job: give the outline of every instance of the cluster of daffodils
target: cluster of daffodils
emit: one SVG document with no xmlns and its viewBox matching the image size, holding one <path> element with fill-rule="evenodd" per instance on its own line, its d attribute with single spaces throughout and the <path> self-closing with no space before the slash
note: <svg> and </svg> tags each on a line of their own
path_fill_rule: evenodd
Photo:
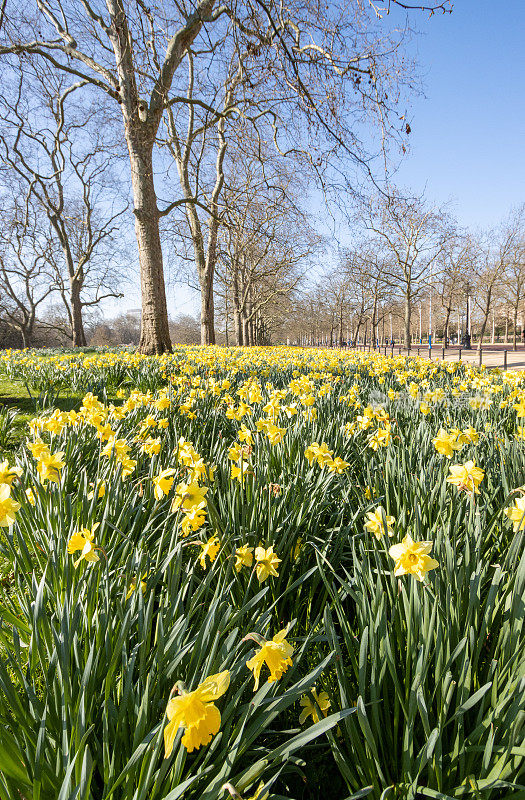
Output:
<svg viewBox="0 0 525 800">
<path fill-rule="evenodd" d="M 254 469 L 250 461 L 250 457 L 253 451 L 252 445 L 253 441 L 252 433 L 243 425 L 238 435 L 244 442 L 244 444 L 235 443 L 228 449 L 228 458 L 232 463 L 230 469 L 230 477 L 232 481 L 236 480 L 243 486 L 248 478 L 253 478 L 255 474 Z"/>
<path fill-rule="evenodd" d="M 28 448 L 36 461 L 38 475 L 43 486 L 48 482 L 59 484 L 61 472 L 64 466 L 64 452 L 60 451 L 53 453 L 50 450 L 49 446 L 40 439 L 34 441 L 27 444 Z"/>
<path fill-rule="evenodd" d="M 420 582 L 424 581 L 428 572 L 439 566 L 438 562 L 429 556 L 433 546 L 431 541 L 415 542 L 410 535 L 406 534 L 401 543 L 392 545 L 388 550 L 390 557 L 394 559 L 394 575 L 398 577 L 407 574 L 411 575 Z M 394 533 L 395 518 L 387 514 L 382 506 L 378 506 L 374 511 L 366 512 L 365 530 L 372 533 L 380 541 L 384 536 L 393 537 Z"/>
<path fill-rule="evenodd" d="M 456 428 L 451 429 L 448 433 L 445 428 L 440 428 L 437 435 L 431 440 L 437 452 L 450 460 L 453 456 L 454 452 L 460 451 L 466 444 L 477 444 L 479 440 L 479 434 L 471 425 L 463 430 Z"/>
<path fill-rule="evenodd" d="M 137 461 L 129 456 L 131 448 L 126 439 L 122 438 L 117 438 L 113 435 L 109 437 L 105 446 L 101 451 L 101 455 L 113 461 L 121 467 L 123 480 L 131 475 L 135 469 Z"/>
<path fill-rule="evenodd" d="M 178 461 L 179 468 L 185 471 L 185 480 L 177 484 L 171 504 L 171 511 L 181 511 L 181 529 L 184 536 L 203 527 L 206 521 L 207 505 L 206 495 L 208 491 L 208 487 L 199 483 L 204 480 L 213 481 L 214 471 L 213 467 L 207 466 L 202 458 L 195 450 L 192 443 L 181 438 L 174 453 Z M 160 500 L 171 492 L 177 470 L 172 466 L 161 471 L 153 480 L 155 499 Z M 218 550 L 209 549 L 203 555 L 203 563 L 206 555 L 210 555 L 212 561 Z"/>
<path fill-rule="evenodd" d="M 214 735 L 218 733 L 221 723 L 221 713 L 214 703 L 228 691 L 231 673 L 227 670 L 217 674 L 209 676 L 192 691 L 188 691 L 182 682 L 177 682 L 173 691 L 178 693 L 178 697 L 172 697 L 167 704 L 166 713 L 169 722 L 164 729 L 165 757 L 171 755 L 177 731 L 182 728 L 184 732 L 181 741 L 183 746 L 190 752 L 210 743 Z M 295 651 L 286 638 L 289 628 L 288 626 L 276 634 L 272 639 L 268 640 L 256 633 L 249 633 L 244 640 L 254 640 L 258 647 L 253 656 L 246 661 L 246 667 L 252 671 L 254 679 L 254 691 L 258 691 L 262 669 L 265 665 L 270 673 L 267 679 L 269 683 L 278 681 L 293 663 L 291 657 Z M 301 699 L 302 710 L 300 719 L 303 723 L 310 714 L 315 722 L 319 720 L 318 707 L 325 716 L 331 704 L 325 691 L 318 696 L 314 688 L 312 692 L 316 705 L 307 697 Z"/>
<path fill-rule="evenodd" d="M 244 592 L 288 580 L 286 567 L 297 558 L 309 533 L 300 527 L 285 549 L 271 528 L 274 498 L 282 520 L 289 512 L 288 476 L 297 471 L 299 491 L 330 484 L 329 498 L 338 491 L 363 495 L 370 504 L 362 506 L 366 548 L 380 549 L 389 581 L 412 581 L 439 580 L 441 553 L 430 540 L 416 541 L 401 528 L 406 509 L 395 507 L 397 494 L 383 492 L 383 484 L 396 479 L 391 466 L 405 448 L 421 446 L 438 470 L 438 479 L 449 486 L 446 502 L 483 504 L 484 471 L 478 464 L 491 464 L 481 451 L 490 434 L 484 411 L 501 415 L 503 433 L 519 453 L 525 438 L 525 427 L 514 422 L 525 418 L 525 377 L 484 373 L 470 367 L 419 360 L 310 350 L 189 348 L 150 361 L 133 353 L 58 357 L 41 368 L 30 354 L 1 356 L 6 369 L 35 374 L 35 382 L 51 386 L 67 380 L 71 386 L 92 385 L 118 367 L 135 386 L 162 387 L 157 391 L 119 390 L 118 402 L 106 404 L 89 392 L 76 412 L 56 411 L 31 423 L 33 438 L 26 446 L 36 462 L 35 494 L 52 502 L 61 483 L 73 497 L 77 490 L 72 460 L 78 465 L 82 456 L 74 437 L 87 442 L 97 466 L 85 479 L 90 503 L 89 525 L 83 517 L 68 529 L 63 561 L 78 579 L 95 572 L 113 557 L 106 539 L 111 522 L 97 510 L 109 506 L 115 486 L 138 504 L 150 505 L 157 518 L 180 531 L 183 538 L 181 556 L 195 561 L 196 571 L 228 569 L 231 586 Z M 252 673 L 256 692 L 262 680 L 278 682 L 293 664 L 294 651 L 285 628 L 269 639 L 248 633 L 257 646 L 243 664 L 207 677 L 191 691 L 179 681 L 167 701 L 164 735 L 166 758 L 173 752 L 178 735 L 188 753 L 210 744 L 221 728 L 221 712 L 235 675 Z M 23 470 L 0 462 L 0 527 L 13 526 L 27 509 L 23 488 L 16 486 Z M 327 692 L 313 688 L 301 700 L 300 722 L 321 720 L 331 706 Z M 233 527 L 232 517 L 218 520 L 235 505 L 242 510 L 268 506 L 269 523 Z M 504 511 L 508 530 L 525 531 L 525 489 L 516 490 Z M 138 570 L 132 579 L 127 571 L 122 602 L 147 592 L 149 574 Z M 359 481 L 360 460 L 371 467 Z M 31 488 L 24 490 L 30 504 L 36 501 Z M 215 502 L 220 491 L 226 494 L 228 503 Z M 65 452 L 71 461 L 64 482 Z M 418 437 L 416 446 L 408 441 L 408 431 Z M 338 440 L 342 445 L 331 444 L 334 429 Z M 352 481 L 346 479 L 352 464 Z"/>
<path fill-rule="evenodd" d="M 311 466 L 314 461 L 322 468 L 326 467 L 329 472 L 333 472 L 337 474 L 342 474 L 349 464 L 339 457 L 333 457 L 333 450 L 329 449 L 327 444 L 323 441 L 320 446 L 317 442 L 314 442 L 305 449 L 305 456 Z"/>
<path fill-rule="evenodd" d="M 390 444 L 392 436 L 392 425 L 390 416 L 382 406 L 375 408 L 369 405 L 362 410 L 362 414 L 358 414 L 355 420 L 345 425 L 345 430 L 348 435 L 353 436 L 363 431 L 367 431 L 367 446 L 376 452 L 380 447 L 386 447 Z M 355 401 L 354 406 L 359 409 L 361 405 L 359 401 Z"/>
<path fill-rule="evenodd" d="M 432 441 L 437 452 L 451 460 L 455 452 L 459 451 L 467 444 L 477 444 L 479 440 L 479 433 L 471 425 L 463 430 L 454 428 L 449 431 L 441 427 Z M 449 469 L 449 475 L 446 480 L 457 487 L 459 491 L 464 491 L 470 495 L 479 494 L 479 487 L 484 477 L 484 471 L 476 465 L 475 460 L 469 460 L 465 463 L 452 465 Z"/>
</svg>

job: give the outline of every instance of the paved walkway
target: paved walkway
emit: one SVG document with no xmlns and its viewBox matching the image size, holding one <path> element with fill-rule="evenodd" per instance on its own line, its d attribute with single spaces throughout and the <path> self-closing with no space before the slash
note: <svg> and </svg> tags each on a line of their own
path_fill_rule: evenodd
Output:
<svg viewBox="0 0 525 800">
<path fill-rule="evenodd" d="M 489 345 L 482 349 L 480 363 L 480 355 L 475 346 L 470 350 L 461 349 L 461 353 L 457 347 L 446 348 L 444 360 L 449 361 L 458 361 L 460 357 L 462 362 L 476 364 L 482 363 L 488 368 L 496 368 L 514 370 L 525 370 L 525 349 L 522 345 L 516 352 L 505 345 Z M 415 355 L 419 353 L 420 357 L 429 358 L 429 347 L 417 346 L 412 347 L 410 354 Z M 443 347 L 438 345 L 432 348 L 431 358 L 439 360 L 443 359 Z M 396 345 L 394 349 L 394 355 L 408 353 L 405 349 Z M 390 347 L 386 351 L 389 355 L 392 351 Z M 385 353 L 384 348 L 380 348 L 380 352 Z M 506 367 L 505 364 L 505 351 L 506 353 Z"/>
</svg>

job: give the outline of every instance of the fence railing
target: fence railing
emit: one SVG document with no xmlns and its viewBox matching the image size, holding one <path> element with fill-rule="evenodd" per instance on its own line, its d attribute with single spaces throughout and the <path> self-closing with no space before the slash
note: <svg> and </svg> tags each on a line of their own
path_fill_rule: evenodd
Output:
<svg viewBox="0 0 525 800">
<path fill-rule="evenodd" d="M 452 360 L 457 352 L 457 360 L 461 362 L 463 348 L 453 349 L 445 348 L 444 346 L 436 347 L 424 347 L 419 344 L 408 349 L 402 345 L 393 344 L 387 345 L 379 345 L 375 346 L 371 343 L 353 345 L 347 346 L 343 349 L 353 350 L 352 349 L 364 352 L 378 352 L 393 357 L 395 354 L 408 356 L 413 355 L 428 357 L 429 359 L 441 357 L 442 360 Z M 501 353 L 502 360 L 500 365 L 496 364 L 490 365 L 494 367 L 500 366 L 504 370 L 508 370 L 508 349 L 502 350 L 490 350 L 485 352 L 493 354 Z M 483 366 L 483 348 L 480 348 L 475 351 L 471 350 L 467 352 L 477 352 L 479 366 Z"/>
</svg>

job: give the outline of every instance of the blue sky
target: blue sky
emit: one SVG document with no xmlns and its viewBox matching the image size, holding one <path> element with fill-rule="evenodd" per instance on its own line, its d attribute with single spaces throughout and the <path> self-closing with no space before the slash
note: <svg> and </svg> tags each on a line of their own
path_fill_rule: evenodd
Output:
<svg viewBox="0 0 525 800">
<path fill-rule="evenodd" d="M 419 190 L 426 188 L 429 198 L 438 202 L 454 200 L 452 208 L 460 223 L 473 228 L 492 226 L 505 217 L 511 207 L 525 200 L 525 95 L 524 88 L 525 66 L 525 2 L 521 0 L 455 0 L 452 14 L 434 16 L 430 19 L 412 17 L 421 34 L 415 43 L 425 87 L 425 96 L 416 98 L 411 107 L 412 128 L 410 149 L 397 175 L 397 181 Z"/>
</svg>

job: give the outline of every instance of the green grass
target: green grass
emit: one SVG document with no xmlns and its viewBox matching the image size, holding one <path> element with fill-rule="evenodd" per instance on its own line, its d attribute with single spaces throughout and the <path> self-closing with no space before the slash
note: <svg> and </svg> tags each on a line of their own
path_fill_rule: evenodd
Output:
<svg viewBox="0 0 525 800">
<path fill-rule="evenodd" d="M 54 397 L 52 402 L 42 403 L 41 398 L 31 393 L 23 381 L 9 379 L 4 375 L 0 375 L 0 416 L 8 410 L 16 413 L 15 423 L 11 426 L 11 435 L 8 442 L 4 441 L 0 432 L 0 455 L 15 451 L 26 437 L 27 433 L 27 424 L 34 418 L 46 410 L 56 409 L 67 412 L 78 409 L 81 403 L 84 392 L 71 392 L 67 391 L 61 392 L 62 396 Z"/>
</svg>

